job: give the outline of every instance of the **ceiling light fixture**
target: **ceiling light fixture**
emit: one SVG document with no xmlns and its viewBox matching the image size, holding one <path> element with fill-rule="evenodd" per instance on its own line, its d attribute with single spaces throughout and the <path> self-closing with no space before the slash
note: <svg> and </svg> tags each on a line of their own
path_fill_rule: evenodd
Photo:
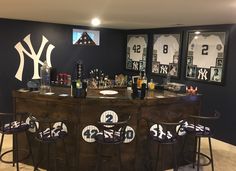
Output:
<svg viewBox="0 0 236 171">
<path fill-rule="evenodd" d="M 198 35 L 202 32 L 198 31 L 193 32 L 197 35 Z"/>
<path fill-rule="evenodd" d="M 100 19 L 98 18 L 93 18 L 91 21 L 92 26 L 99 26 L 101 23 Z"/>
</svg>

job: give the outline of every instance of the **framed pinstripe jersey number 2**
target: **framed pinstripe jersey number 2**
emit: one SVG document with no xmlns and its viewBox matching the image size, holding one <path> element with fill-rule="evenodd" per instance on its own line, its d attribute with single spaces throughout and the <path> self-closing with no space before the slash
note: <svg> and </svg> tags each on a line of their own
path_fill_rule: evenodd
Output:
<svg viewBox="0 0 236 171">
<path fill-rule="evenodd" d="M 152 73 L 165 76 L 169 73 L 171 77 L 179 77 L 179 59 L 180 49 L 181 39 L 180 34 L 154 34 L 153 39 L 153 45 L 152 64 Z"/>
<path fill-rule="evenodd" d="M 126 62 L 126 69 L 140 71 L 145 71 L 146 67 L 147 48 L 148 38 L 148 36 L 146 35 L 128 35 L 127 38 L 127 45 Z"/>
<path fill-rule="evenodd" d="M 218 84 L 223 84 L 223 78 L 225 62 L 226 50 L 226 45 L 227 39 L 226 32 L 221 31 L 217 32 L 205 31 L 192 31 L 188 32 L 188 48 L 186 62 L 186 70 L 185 77 L 188 79 Z"/>
</svg>

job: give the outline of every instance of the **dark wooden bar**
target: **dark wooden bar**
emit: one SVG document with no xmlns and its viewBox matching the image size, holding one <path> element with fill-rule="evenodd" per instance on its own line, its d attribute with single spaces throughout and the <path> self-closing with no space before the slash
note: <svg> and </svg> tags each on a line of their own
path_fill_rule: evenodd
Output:
<svg viewBox="0 0 236 171">
<path fill-rule="evenodd" d="M 57 96 L 62 93 L 70 93 L 70 89 L 62 88 L 55 88 L 51 90 L 56 93 L 53 95 L 40 95 L 39 93 L 31 92 L 24 93 L 16 91 L 13 92 L 14 108 L 15 112 L 30 112 L 38 119 L 47 117 L 51 119 L 68 121 L 68 127 L 69 135 L 66 139 L 67 150 L 70 161 L 70 166 L 72 170 L 77 170 L 89 171 L 95 169 L 96 159 L 96 153 L 97 147 L 96 143 L 87 143 L 82 137 L 82 130 L 89 125 L 96 125 L 99 120 L 102 113 L 107 110 L 112 110 L 118 114 L 132 114 L 132 117 L 128 125 L 134 129 L 136 135 L 134 140 L 121 146 L 122 162 L 123 170 L 128 171 L 141 170 L 145 170 L 145 164 L 147 161 L 147 147 L 145 142 L 146 138 L 147 130 L 144 123 L 138 118 L 145 117 L 162 121 L 178 121 L 188 117 L 188 115 L 198 115 L 201 107 L 201 95 L 191 96 L 184 94 L 178 94 L 167 91 L 148 91 L 144 100 L 136 99 L 131 99 L 131 92 L 124 89 L 115 89 L 119 92 L 117 95 L 109 96 L 104 96 L 99 93 L 100 90 L 88 90 L 87 98 L 81 99 L 82 98 L 63 97 Z M 165 168 L 170 168 L 172 160 L 171 156 L 171 152 L 169 149 L 165 149 Z M 112 147 L 108 147 L 106 152 L 107 160 L 112 160 L 114 155 Z M 38 144 L 34 140 L 32 135 L 31 140 L 34 156 L 36 156 Z M 113 161 L 108 163 L 104 163 L 104 170 L 110 170 L 116 167 L 112 165 Z M 27 147 L 22 135 L 20 146 L 24 148 Z M 63 153 L 59 150 L 59 154 L 62 158 L 64 157 Z M 57 148 L 62 148 L 60 143 Z M 180 144 L 178 150 L 180 150 Z M 189 148 L 191 145 L 190 141 Z"/>
</svg>

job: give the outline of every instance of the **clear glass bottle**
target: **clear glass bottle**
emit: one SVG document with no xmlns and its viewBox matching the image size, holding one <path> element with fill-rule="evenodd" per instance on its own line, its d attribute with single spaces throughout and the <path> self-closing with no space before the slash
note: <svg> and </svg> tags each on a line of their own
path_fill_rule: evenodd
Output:
<svg viewBox="0 0 236 171">
<path fill-rule="evenodd" d="M 47 63 L 46 60 L 41 67 L 40 70 L 41 81 L 40 90 L 40 94 L 44 94 L 47 93 L 51 91 L 50 82 L 50 68 Z"/>
<path fill-rule="evenodd" d="M 146 84 L 146 88 L 147 88 L 148 82 L 146 75 L 145 71 L 142 78 L 142 85 L 143 83 Z"/>
</svg>

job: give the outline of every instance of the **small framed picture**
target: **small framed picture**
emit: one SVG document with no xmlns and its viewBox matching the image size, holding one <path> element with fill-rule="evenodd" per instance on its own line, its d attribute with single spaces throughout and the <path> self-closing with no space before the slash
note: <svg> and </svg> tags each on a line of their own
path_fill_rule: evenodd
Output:
<svg viewBox="0 0 236 171">
<path fill-rule="evenodd" d="M 127 38 L 127 44 L 126 61 L 126 69 L 137 71 L 144 71 L 146 70 L 146 66 L 147 50 L 148 36 L 146 35 L 128 35 Z"/>
<path fill-rule="evenodd" d="M 170 63 L 169 66 L 169 72 L 170 76 L 172 76 L 177 77 L 178 73 L 178 64 L 174 63 Z"/>
<path fill-rule="evenodd" d="M 172 77 L 179 77 L 180 59 L 181 34 L 177 33 L 173 33 L 175 34 L 154 34 L 153 37 L 153 44 L 152 63 L 152 72 L 153 74 L 157 74 L 162 76 L 166 76 L 170 71 Z M 157 63 L 159 67 L 157 71 Z"/>
<path fill-rule="evenodd" d="M 186 72 L 186 77 L 189 78 L 196 78 L 197 72 L 197 66 L 195 65 L 187 65 Z"/>
<path fill-rule="evenodd" d="M 223 67 L 223 59 L 221 58 L 216 58 L 216 67 Z"/>
<path fill-rule="evenodd" d="M 193 56 L 188 56 L 187 59 L 187 65 L 193 65 Z"/>
<path fill-rule="evenodd" d="M 222 76 L 222 68 L 220 67 L 211 67 L 210 70 L 210 81 L 217 82 L 221 82 Z"/>
<path fill-rule="evenodd" d="M 155 62 L 152 63 L 152 73 L 159 73 L 159 71 L 160 63 L 155 61 Z"/>
<path fill-rule="evenodd" d="M 186 61 L 186 74 L 184 78 L 199 81 L 209 83 L 213 83 L 223 85 L 225 65 L 228 37 L 228 32 L 225 30 L 196 30 L 192 31 L 188 31 L 188 43 L 187 47 L 188 49 L 186 53 L 187 54 Z M 196 74 L 194 77 L 189 74 L 192 65 L 196 68 Z"/>
</svg>

